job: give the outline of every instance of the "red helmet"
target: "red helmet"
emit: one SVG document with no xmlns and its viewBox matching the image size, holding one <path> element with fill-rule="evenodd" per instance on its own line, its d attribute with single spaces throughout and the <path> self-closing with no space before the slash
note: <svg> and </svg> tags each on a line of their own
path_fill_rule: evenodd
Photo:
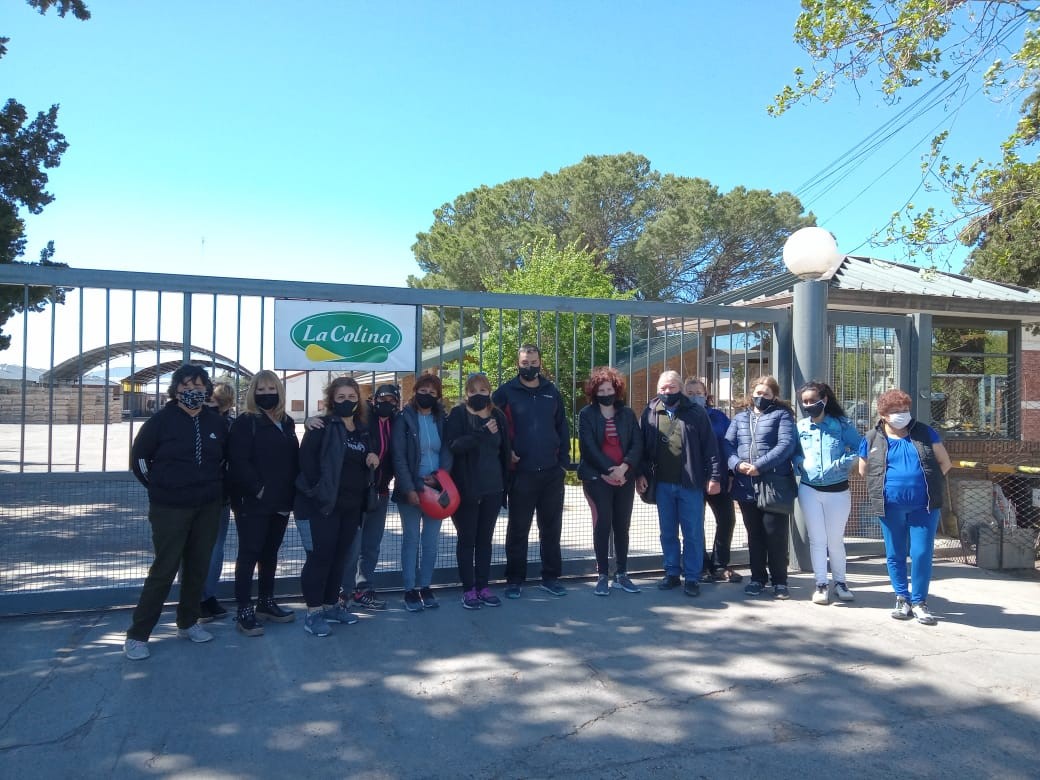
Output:
<svg viewBox="0 0 1040 780">
<path fill-rule="evenodd" d="M 459 506 L 460 498 L 457 488 L 449 473 L 443 469 L 439 469 L 432 474 L 439 486 L 439 487 L 424 485 L 419 492 L 419 504 L 423 514 L 431 518 L 441 520 L 453 514 Z"/>
</svg>

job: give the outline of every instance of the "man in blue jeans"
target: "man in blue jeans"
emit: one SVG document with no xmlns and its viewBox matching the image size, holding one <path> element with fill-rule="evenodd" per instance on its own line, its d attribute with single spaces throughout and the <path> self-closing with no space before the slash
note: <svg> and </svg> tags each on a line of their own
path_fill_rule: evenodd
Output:
<svg viewBox="0 0 1040 780">
<path fill-rule="evenodd" d="M 541 374 L 541 353 L 536 345 L 527 344 L 520 347 L 518 357 L 518 375 L 498 388 L 493 395 L 493 402 L 506 414 L 512 446 L 513 476 L 508 495 L 508 520 L 506 536 L 506 598 L 519 599 L 527 572 L 528 542 L 531 524 L 536 514 L 540 540 L 542 589 L 555 596 L 566 596 L 566 590 L 559 581 L 562 571 L 561 541 L 565 470 L 570 465 L 569 448 L 569 429 L 561 396 L 556 386 Z"/>
<path fill-rule="evenodd" d="M 665 371 L 660 375 L 657 386 L 658 395 L 649 402 L 641 417 L 640 424 L 644 436 L 643 473 L 636 481 L 636 489 L 643 494 L 648 486 L 647 474 L 656 480 L 656 496 L 665 576 L 658 583 L 658 589 L 669 590 L 681 585 L 680 573 L 685 577 L 684 593 L 694 598 L 700 594 L 699 582 L 704 554 L 703 514 L 705 495 L 717 495 L 721 489 L 718 445 L 706 411 L 683 394 L 681 377 L 676 371 Z M 683 543 L 680 548 L 680 529 Z"/>
</svg>

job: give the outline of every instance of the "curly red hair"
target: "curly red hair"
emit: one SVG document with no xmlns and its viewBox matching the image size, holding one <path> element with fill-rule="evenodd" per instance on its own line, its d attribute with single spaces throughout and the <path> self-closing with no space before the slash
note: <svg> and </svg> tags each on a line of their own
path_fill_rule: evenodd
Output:
<svg viewBox="0 0 1040 780">
<path fill-rule="evenodd" d="M 589 403 L 596 403 L 597 388 L 604 382 L 610 382 L 618 400 L 623 400 L 626 388 L 626 384 L 623 376 L 616 369 L 606 366 L 601 366 L 593 369 L 584 386 L 584 392 Z"/>
<path fill-rule="evenodd" d="M 877 412 L 879 416 L 884 416 L 899 408 L 912 409 L 912 399 L 905 391 L 895 388 L 886 391 L 879 395 L 877 401 Z"/>
</svg>

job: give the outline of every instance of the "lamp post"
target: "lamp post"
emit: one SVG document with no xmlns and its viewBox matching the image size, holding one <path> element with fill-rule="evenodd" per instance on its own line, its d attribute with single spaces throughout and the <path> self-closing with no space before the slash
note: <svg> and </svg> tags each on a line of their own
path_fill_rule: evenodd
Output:
<svg viewBox="0 0 1040 780">
<path fill-rule="evenodd" d="M 810 380 L 829 382 L 827 312 L 827 303 L 829 279 L 843 259 L 832 233 L 820 227 L 806 227 L 795 232 L 787 240 L 783 249 L 783 260 L 788 269 L 801 279 L 793 286 L 792 313 L 793 377 L 793 395 L 796 407 L 800 399 L 796 397 L 797 389 Z M 806 525 L 797 505 L 791 530 L 791 554 L 801 571 L 812 570 Z"/>
</svg>

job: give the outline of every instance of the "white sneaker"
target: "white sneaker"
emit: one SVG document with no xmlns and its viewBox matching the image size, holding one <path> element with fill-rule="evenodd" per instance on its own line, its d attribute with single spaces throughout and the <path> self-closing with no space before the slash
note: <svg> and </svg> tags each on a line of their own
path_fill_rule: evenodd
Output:
<svg viewBox="0 0 1040 780">
<path fill-rule="evenodd" d="M 210 641 L 214 638 L 212 634 L 205 630 L 200 624 L 196 623 L 187 629 L 177 629 L 177 637 L 184 638 L 188 639 L 194 643 L 204 643 Z"/>
<path fill-rule="evenodd" d="M 936 625 L 937 620 L 928 608 L 927 604 L 924 601 L 916 604 L 912 605 L 912 613 L 919 623 L 926 625 Z"/>
<path fill-rule="evenodd" d="M 845 582 L 836 582 L 834 585 L 835 594 L 840 601 L 853 601 L 855 597 Z"/>
<path fill-rule="evenodd" d="M 150 652 L 147 646 L 147 642 L 129 638 L 124 641 L 124 655 L 131 660 L 142 660 L 146 659 L 150 656 Z"/>
<path fill-rule="evenodd" d="M 829 594 L 828 587 L 825 583 L 824 585 L 817 585 L 812 596 L 812 603 L 822 605 L 827 605 L 829 602 Z"/>
</svg>

